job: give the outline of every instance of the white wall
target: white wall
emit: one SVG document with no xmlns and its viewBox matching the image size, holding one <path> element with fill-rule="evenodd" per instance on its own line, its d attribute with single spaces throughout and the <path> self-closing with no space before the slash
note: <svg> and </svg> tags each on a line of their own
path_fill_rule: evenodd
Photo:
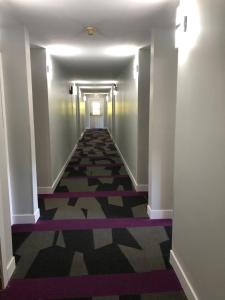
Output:
<svg viewBox="0 0 225 300">
<path fill-rule="evenodd" d="M 107 122 L 106 126 L 108 129 L 111 135 L 113 130 L 112 128 L 113 124 L 112 125 L 113 120 L 112 113 L 113 108 L 113 104 L 112 101 L 113 101 L 112 97 L 112 93 L 113 92 L 109 93 L 109 99 L 106 104 L 107 106 Z"/>
<path fill-rule="evenodd" d="M 3 78 L 2 57 L 0 53 L 0 287 L 5 287 L 6 286 L 11 275 L 15 268 L 15 261 L 12 252 L 11 227 L 10 204 L 9 165 L 8 153 L 7 132 L 6 115 L 5 104 L 4 83 Z"/>
<path fill-rule="evenodd" d="M 176 98 L 177 64 L 177 52 L 174 48 L 174 34 L 173 30 L 156 29 L 152 31 L 151 48 L 151 73 L 150 96 L 150 115 L 149 140 L 150 144 L 149 149 L 149 205 L 148 207 L 150 218 L 172 218 L 173 200 L 173 182 L 174 144 L 175 122 Z"/>
<path fill-rule="evenodd" d="M 138 89 L 138 157 L 137 168 L 138 166 L 137 175 L 137 182 L 142 184 L 148 186 L 148 167 L 149 145 L 149 116 L 150 94 L 150 47 L 146 47 L 139 50 L 139 66 Z"/>
<path fill-rule="evenodd" d="M 137 190 L 148 190 L 148 159 L 149 115 L 149 96 L 150 74 L 150 50 L 148 47 L 140 49 L 138 54 L 131 59 L 129 63 L 120 75 L 118 86 L 118 95 L 112 98 L 112 103 L 113 137 L 125 161 L 134 185 Z"/>
<path fill-rule="evenodd" d="M 50 136 L 49 114 L 48 97 L 47 75 L 46 70 L 46 53 L 45 49 L 41 48 L 31 48 L 32 77 L 33 97 L 34 113 L 35 135 L 36 148 L 37 170 L 37 175 L 38 187 L 50 187 L 52 184 L 51 163 Z"/>
<path fill-rule="evenodd" d="M 68 75 L 63 67 L 54 56 L 47 54 L 45 49 L 39 48 L 31 48 L 32 57 L 32 73 L 34 100 L 35 127 L 36 133 L 37 167 L 39 192 L 52 192 L 56 186 L 65 166 L 69 159 L 72 153 L 80 135 L 78 122 L 80 121 L 78 114 L 79 114 L 78 100 L 75 94 L 75 85 L 73 95 L 69 94 L 69 87 L 74 84 L 68 80 Z"/>
<path fill-rule="evenodd" d="M 190 299 L 211 300 L 224 300 L 225 256 L 224 220 L 225 216 L 225 109 L 225 41 L 224 37 L 225 15 L 225 1 L 196 0 L 197 7 L 189 0 L 187 4 L 192 8 L 185 11 L 190 25 L 186 34 L 184 32 L 179 51 L 178 84 L 178 91 L 176 121 L 175 152 L 174 206 L 173 246 L 172 261 Z M 197 38 L 198 21 L 200 22 L 201 32 Z M 186 279 L 182 275 L 181 270 L 186 274 Z M 191 291 L 188 281 L 195 292 Z M 191 44 L 194 49 L 188 49 Z"/>
<path fill-rule="evenodd" d="M 10 225 L 10 212 L 12 222 L 19 223 L 33 223 L 37 220 L 39 213 L 37 202 L 36 162 L 35 151 L 33 113 L 32 92 L 31 79 L 29 35 L 23 26 L 17 23 L 13 16 L 10 15 L 7 9 L 1 1 L 0 6 L 0 51 L 2 55 L 3 85 L 5 96 L 5 112 L 7 133 L 6 136 L 8 147 L 9 173 L 9 193 L 6 192 L 7 188 L 7 173 L 4 171 L 4 181 L 1 182 L 1 212 L 0 216 L 1 230 L 1 251 L 3 255 L 3 263 L 6 267 L 5 285 L 15 268 L 14 259 L 12 255 L 12 245 Z M 1 145 L 1 159 L 5 164 L 7 160 L 4 155 L 4 151 Z M 9 206 L 8 195 L 10 199 L 10 204 Z M 3 165 L 0 170 L 3 171 Z"/>
<path fill-rule="evenodd" d="M 114 139 L 122 154 L 135 180 L 137 180 L 137 154 L 138 132 L 138 79 L 134 77 L 134 68 L 136 64 L 136 59 L 132 58 L 127 66 L 123 71 L 119 79 L 118 90 L 118 94 L 115 98 L 115 126 Z"/>
<path fill-rule="evenodd" d="M 83 95 L 82 93 L 78 95 L 79 99 L 78 97 L 79 105 L 79 131 L 80 135 L 81 135 L 88 125 L 87 122 L 87 117 L 86 113 L 87 109 L 86 107 L 87 103 L 84 101 L 83 100 Z"/>
<path fill-rule="evenodd" d="M 48 90 L 49 110 L 50 132 L 51 158 L 51 172 L 53 183 L 59 175 L 69 156 L 72 152 L 76 144 L 78 139 L 76 126 L 77 114 L 76 116 L 77 111 L 76 107 L 77 103 L 75 95 L 69 95 L 69 83 L 67 79 L 67 75 L 63 68 L 52 55 L 48 59 L 48 63 L 50 66 L 50 70 L 51 74 L 48 75 Z"/>
<path fill-rule="evenodd" d="M 10 178 L 11 198 L 13 221 L 17 223 L 35 222 L 39 214 L 37 203 L 36 161 L 35 154 L 34 128 L 33 121 L 33 115 L 32 92 L 31 81 L 29 36 L 24 27 L 15 22 L 10 16 L 5 8 L 1 5 L 1 17 L 1 28 L 0 51 L 2 52 L 3 64 L 4 86 L 5 90 L 6 106 L 7 127 L 8 129 L 7 136 L 9 148 Z"/>
</svg>

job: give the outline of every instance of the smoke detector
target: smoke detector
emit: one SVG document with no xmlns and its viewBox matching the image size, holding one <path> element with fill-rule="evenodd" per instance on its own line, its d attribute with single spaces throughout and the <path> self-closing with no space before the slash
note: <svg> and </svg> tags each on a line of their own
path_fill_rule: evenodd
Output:
<svg viewBox="0 0 225 300">
<path fill-rule="evenodd" d="M 96 33 L 96 28 L 91 26 L 87 26 L 86 28 L 85 26 L 85 31 L 87 32 L 89 36 L 94 36 Z"/>
</svg>

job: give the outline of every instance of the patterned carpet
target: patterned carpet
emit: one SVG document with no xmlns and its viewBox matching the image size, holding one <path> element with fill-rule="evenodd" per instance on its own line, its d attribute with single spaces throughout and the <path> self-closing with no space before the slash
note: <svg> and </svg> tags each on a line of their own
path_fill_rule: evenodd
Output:
<svg viewBox="0 0 225 300">
<path fill-rule="evenodd" d="M 169 261 L 169 255 L 171 247 L 171 240 L 172 224 L 171 220 L 149 220 L 147 216 L 147 194 L 143 192 L 136 192 L 107 130 L 102 129 L 86 130 L 54 193 L 39 195 L 39 204 L 41 215 L 40 220 L 35 224 L 14 225 L 12 229 L 13 233 L 13 248 L 17 265 L 16 270 L 8 287 L 0 296 L 1 299 L 38 300 L 56 299 L 67 300 L 72 299 L 115 300 L 119 299 L 180 300 L 187 300 Z"/>
</svg>

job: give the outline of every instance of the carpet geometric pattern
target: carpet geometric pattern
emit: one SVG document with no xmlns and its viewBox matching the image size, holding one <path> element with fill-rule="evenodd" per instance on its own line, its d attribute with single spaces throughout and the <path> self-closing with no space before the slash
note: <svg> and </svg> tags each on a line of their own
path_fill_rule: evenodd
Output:
<svg viewBox="0 0 225 300">
<path fill-rule="evenodd" d="M 13 249 L 17 267 L 9 286 L 0 294 L 0 298 L 6 300 L 76 300 L 187 300 L 180 284 L 169 262 L 169 258 L 172 240 L 172 220 L 149 220 L 147 213 L 148 196 L 146 192 L 136 192 L 107 129 L 90 129 L 85 131 L 77 146 L 76 150 L 53 194 L 39 194 L 40 220 L 35 224 L 21 224 L 12 226 L 13 238 Z"/>
<path fill-rule="evenodd" d="M 116 228 L 100 229 L 78 230 L 71 230 L 36 232 L 14 233 L 13 241 L 14 251 L 17 262 L 17 268 L 13 278 L 37 278 L 71 276 L 125 273 L 148 272 L 155 270 L 171 269 L 169 262 L 169 251 L 171 244 L 171 227 L 164 228 L 164 227 L 138 227 L 134 228 Z"/>
</svg>

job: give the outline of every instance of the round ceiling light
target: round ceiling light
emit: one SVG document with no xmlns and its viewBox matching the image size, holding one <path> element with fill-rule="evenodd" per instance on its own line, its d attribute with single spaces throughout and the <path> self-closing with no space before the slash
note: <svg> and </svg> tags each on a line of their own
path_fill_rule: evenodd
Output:
<svg viewBox="0 0 225 300">
<path fill-rule="evenodd" d="M 138 47 L 133 45 L 117 45 L 119 46 L 114 46 L 110 47 L 105 50 L 105 54 L 109 56 L 122 57 L 127 57 L 135 55 L 138 51 Z"/>
<path fill-rule="evenodd" d="M 80 54 L 81 52 L 81 50 L 80 49 L 73 46 L 60 44 L 55 44 L 57 45 L 50 45 L 46 47 L 47 51 L 50 55 L 70 57 L 71 56 L 76 56 Z"/>
</svg>

